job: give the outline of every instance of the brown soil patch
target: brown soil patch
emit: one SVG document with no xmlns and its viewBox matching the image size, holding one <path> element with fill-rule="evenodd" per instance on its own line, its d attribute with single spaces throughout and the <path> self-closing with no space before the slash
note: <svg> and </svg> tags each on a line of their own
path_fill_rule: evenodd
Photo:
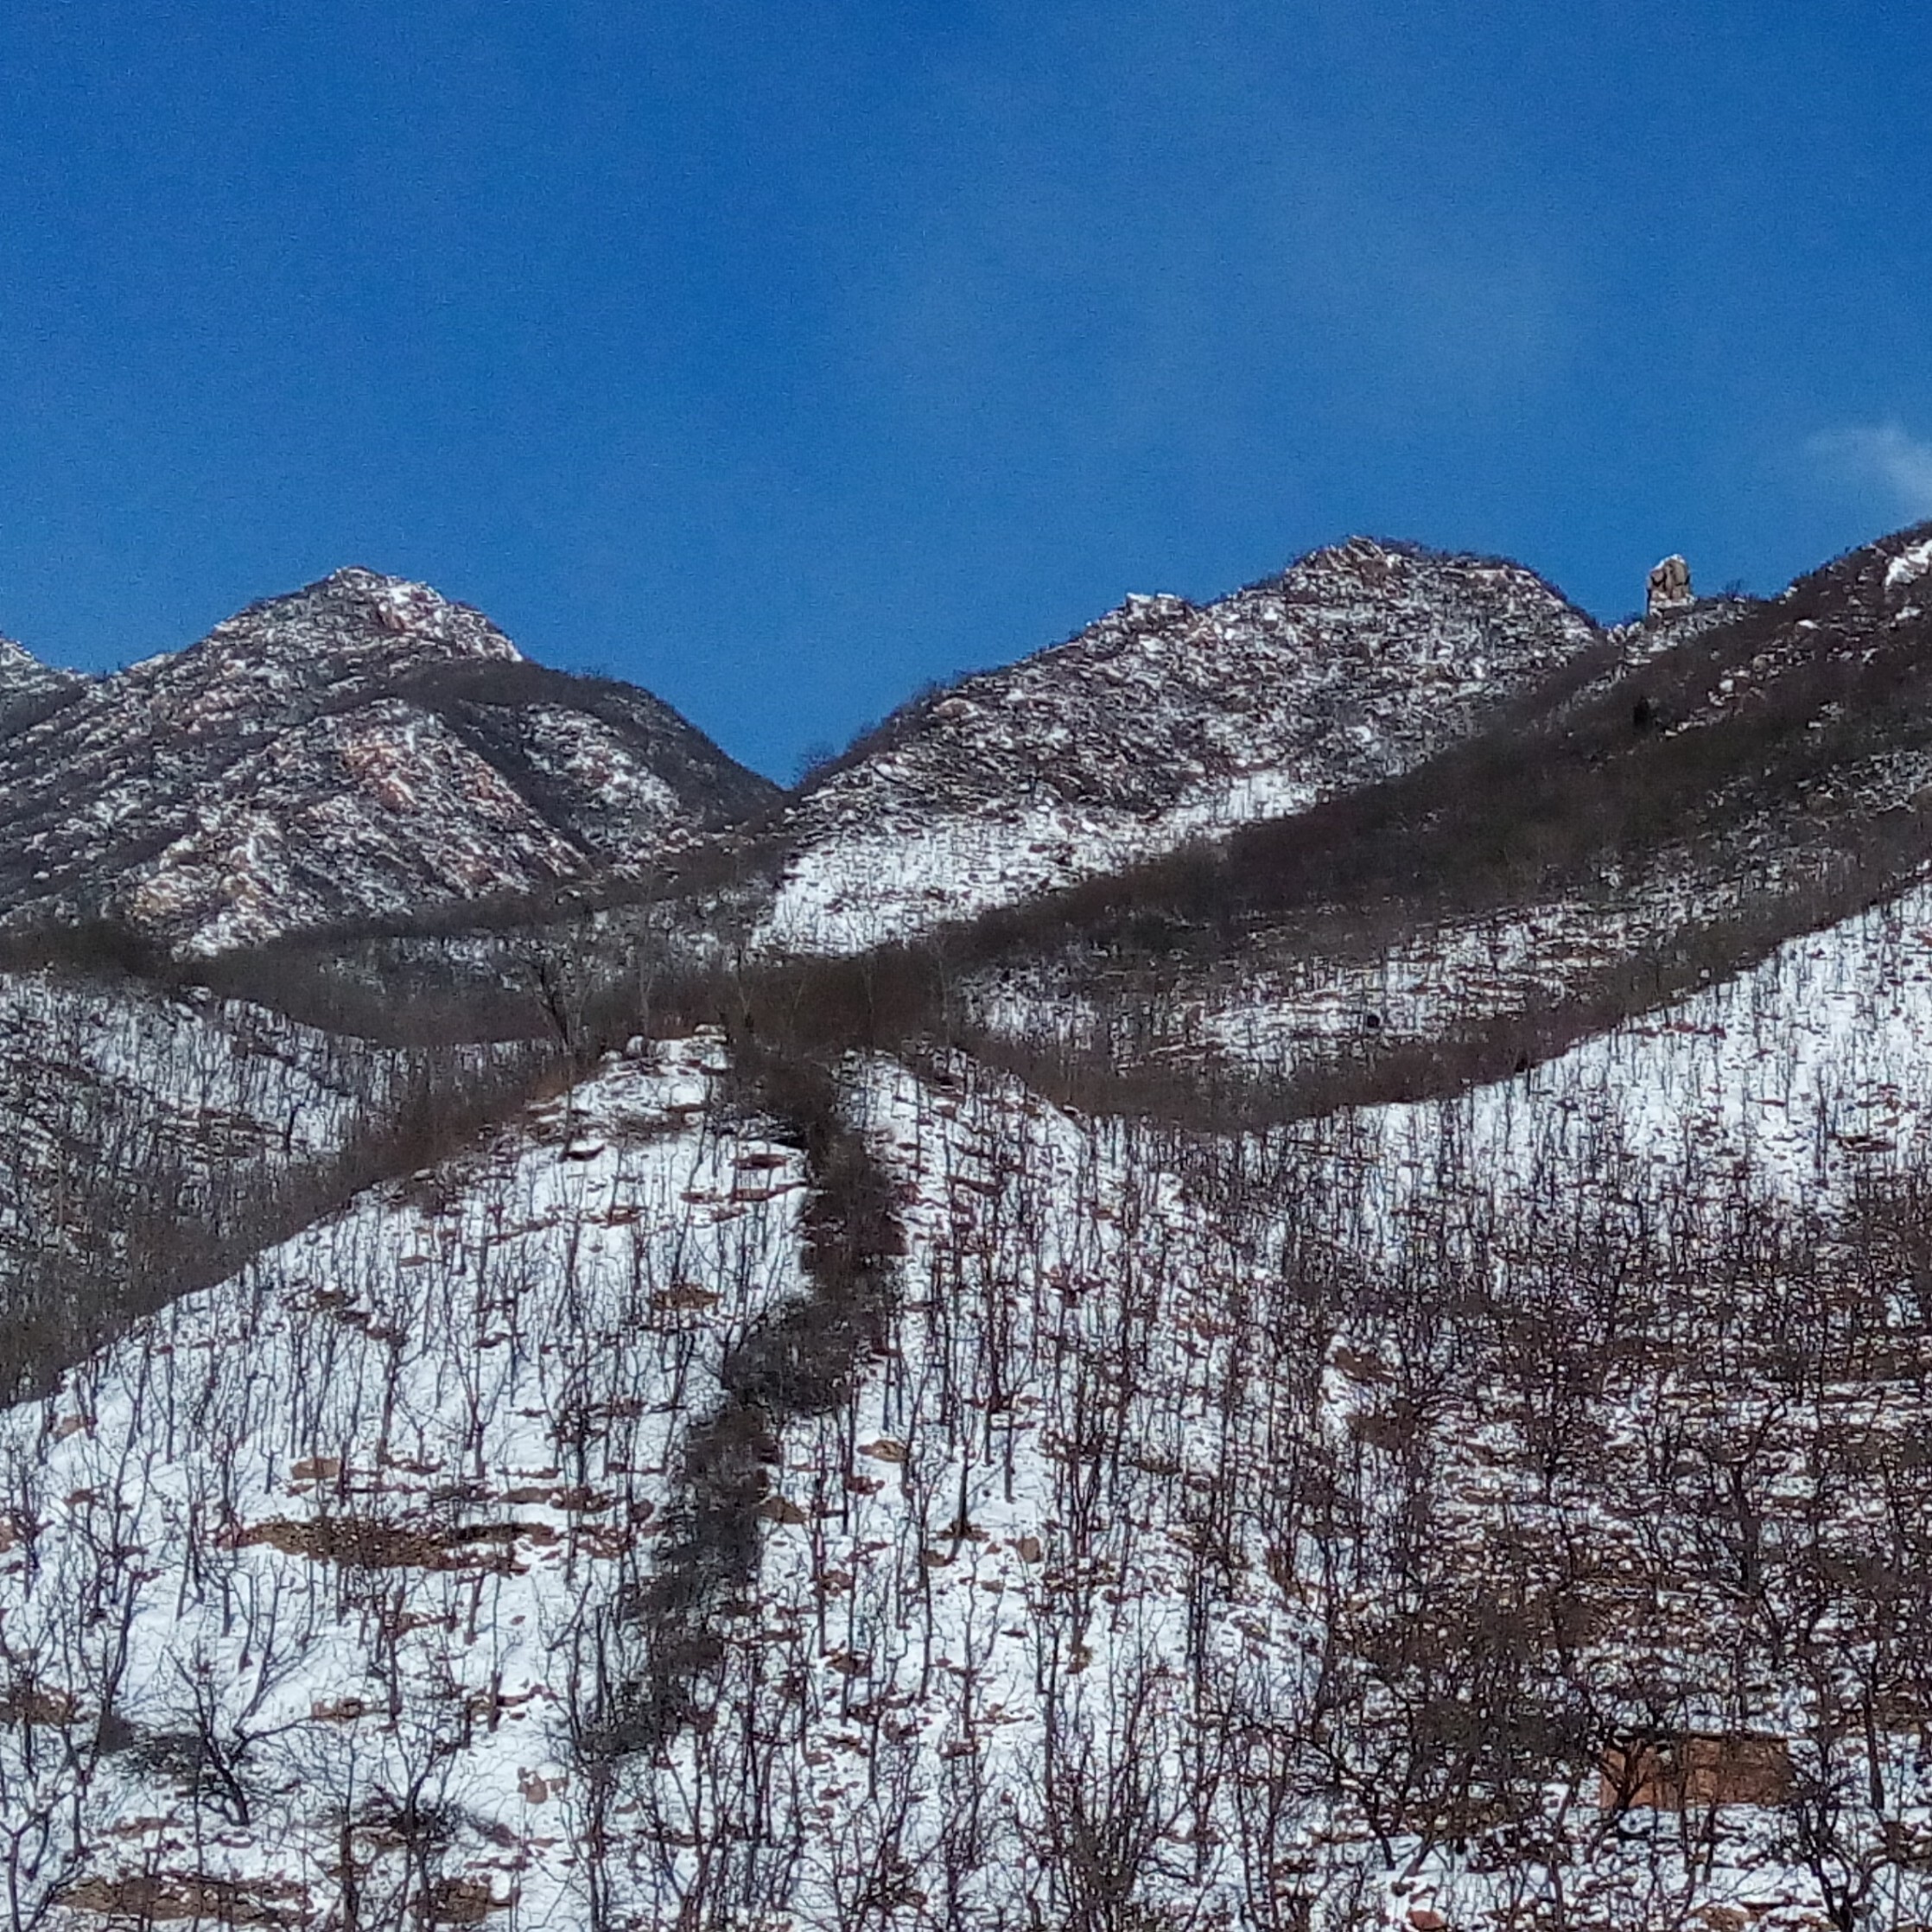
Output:
<svg viewBox="0 0 1932 1932">
<path fill-rule="evenodd" d="M 415 1568 L 438 1571 L 480 1568 L 512 1573 L 518 1568 L 512 1547 L 519 1539 L 534 1543 L 555 1543 L 558 1534 L 548 1525 L 510 1522 L 449 1529 L 381 1522 L 358 1517 L 321 1516 L 301 1521 L 282 1518 L 255 1524 L 225 1539 L 230 1547 L 266 1546 L 313 1560 L 334 1562 L 353 1569 Z"/>
<path fill-rule="evenodd" d="M 144 1874 L 118 1878 L 92 1877 L 81 1879 L 65 1891 L 60 1903 L 72 1909 L 143 1923 L 189 1921 L 226 1927 L 296 1927 L 308 1923 L 310 1915 L 307 1889 L 294 1882 L 264 1880 L 249 1884 L 199 1875 Z"/>
<path fill-rule="evenodd" d="M 1785 1739 L 1770 1736 L 1692 1735 L 1605 1753 L 1598 1802 L 1606 1810 L 1624 1807 L 1673 1811 L 1732 1804 L 1771 1807 L 1783 1803 L 1790 1793 L 1793 1773 Z"/>
</svg>

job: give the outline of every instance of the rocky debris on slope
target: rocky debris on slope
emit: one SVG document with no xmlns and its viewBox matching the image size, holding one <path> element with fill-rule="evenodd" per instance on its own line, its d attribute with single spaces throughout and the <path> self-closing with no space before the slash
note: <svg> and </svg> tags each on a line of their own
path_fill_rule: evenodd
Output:
<svg viewBox="0 0 1932 1932">
<path fill-rule="evenodd" d="M 793 805 L 783 827 L 789 855 L 763 935 L 768 944 L 848 950 L 1025 897 L 1255 819 L 1293 812 L 1322 798 L 1409 767 L 1601 643 L 1595 623 L 1532 573 L 1515 564 L 1357 539 L 1314 553 L 1278 576 L 1203 607 L 1173 596 L 1135 597 L 1067 643 L 908 707 Z"/>
<path fill-rule="evenodd" d="M 486 761 L 475 756 L 440 720 L 390 697 L 350 712 L 326 715 L 282 734 L 232 767 L 219 796 L 198 805 L 193 826 L 143 867 L 118 904 L 143 929 L 169 931 L 193 922 L 198 951 L 268 940 L 292 930 L 364 915 L 405 914 L 429 899 L 475 897 L 570 877 L 584 857 Z"/>
<path fill-rule="evenodd" d="M 84 687 L 88 680 L 77 674 L 44 664 L 13 640 L 0 635 L 0 738 L 24 726 Z"/>
<path fill-rule="evenodd" d="M 485 616 L 425 587 L 353 568 L 229 618 L 197 645 L 90 684 L 0 741 L 0 809 L 15 833 L 0 859 L 0 919 L 17 924 L 102 915 L 128 921 L 180 948 L 206 952 L 269 938 L 302 926 L 553 886 L 608 866 L 648 866 L 690 839 L 759 809 L 773 792 L 651 695 L 606 681 L 574 678 L 531 664 Z"/>
<path fill-rule="evenodd" d="M 1604 678 L 1578 695 L 1586 698 L 1614 681 L 1622 671 L 1663 653 L 1736 617 L 1750 607 L 1751 601 L 1741 596 L 1729 595 L 1694 600 L 1682 606 L 1662 608 L 1642 618 L 1611 626 L 1607 634 L 1619 650 L 1619 661 Z"/>
</svg>

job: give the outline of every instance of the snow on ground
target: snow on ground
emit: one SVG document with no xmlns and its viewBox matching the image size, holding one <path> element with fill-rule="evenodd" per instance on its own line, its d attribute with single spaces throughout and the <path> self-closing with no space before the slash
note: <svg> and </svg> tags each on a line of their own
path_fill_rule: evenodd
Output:
<svg viewBox="0 0 1932 1932">
<path fill-rule="evenodd" d="M 28 974 L 0 976 L 0 1105 L 8 1123 L 9 1159 L 0 1172 L 0 1251 L 12 1266 L 43 1264 L 74 1243 L 111 1245 L 125 1226 L 86 1224 L 88 1202 L 99 1211 L 164 1181 L 180 1191 L 170 1202 L 175 1212 L 193 1214 L 221 1186 L 247 1172 L 261 1179 L 335 1153 L 371 1106 L 380 1106 L 400 1065 L 399 1057 L 357 1045 L 352 1048 L 257 1007 L 199 996 L 169 997 L 132 984 Z"/>
<path fill-rule="evenodd" d="M 1740 1174 L 1793 1200 L 1814 1195 L 1875 1161 L 1903 1165 L 1924 1156 L 1932 1124 L 1932 887 L 1920 887 L 1831 928 L 1789 940 L 1755 969 L 1657 1012 L 1636 1018 L 1514 1079 L 1456 1100 L 1381 1109 L 1361 1118 L 1393 1174 L 1451 1131 L 1467 1136 L 1483 1166 L 1500 1177 L 1563 1162 L 1630 1162 L 1664 1180 L 1696 1172 L 1716 1191 Z"/>
<path fill-rule="evenodd" d="M 1932 569 L 1932 537 L 1908 547 L 1890 560 L 1885 571 L 1884 582 L 1888 591 L 1914 582 Z"/>
<path fill-rule="evenodd" d="M 494 1900 L 517 1925 L 582 1925 L 585 1876 L 567 1820 L 581 1784 L 567 1742 L 577 1611 L 608 1605 L 650 1536 L 679 1418 L 715 1401 L 722 1348 L 795 1280 L 796 1157 L 705 1122 L 711 1065 L 702 1046 L 611 1068 L 570 1101 L 470 1167 L 369 1196 L 68 1375 L 56 1395 L 4 1417 L 0 1606 L 13 1725 L 0 1732 L 0 1865 L 72 1903 L 219 1895 L 250 1923 L 307 1922 L 338 1895 L 348 1844 L 371 1922 L 385 1922 L 378 1900 L 407 1881 L 414 1822 L 435 1815 L 444 1901 Z"/>
<path fill-rule="evenodd" d="M 678 818 L 685 808 L 676 790 L 637 755 L 636 748 L 595 716 L 546 704 L 524 707 L 520 720 L 525 747 L 533 763 L 546 772 L 566 779 L 587 804 L 582 807 L 634 832 L 639 823 L 657 819 L 669 823 Z"/>
<path fill-rule="evenodd" d="M 772 1890 L 801 1926 L 845 1924 L 868 1895 L 995 1926 L 1030 1909 L 1072 1924 L 1110 1887 L 1140 1900 L 1153 1922 L 1256 1922 L 1255 1901 L 1319 1905 L 1316 1924 L 1395 1923 L 1437 1900 L 1458 1925 L 1510 1923 L 1541 1882 L 1531 1869 L 1498 1874 L 1487 1852 L 1395 1835 L 1386 1858 L 1374 1851 L 1372 1777 L 1399 1683 L 1368 1694 L 1360 1738 L 1329 1739 L 1331 1784 L 1311 1741 L 1335 1684 L 1337 1635 L 1372 1633 L 1389 1583 L 1373 1554 L 1408 1508 L 1397 1443 L 1378 1433 L 1402 1322 L 1370 1295 L 1346 1319 L 1311 1304 L 1279 1189 L 1261 1184 L 1237 1211 L 1211 1211 L 1159 1134 L 1078 1123 L 1015 1088 L 969 1077 L 936 1088 L 884 1068 L 873 1087 L 873 1131 L 902 1185 L 909 1253 L 894 1343 L 854 1410 L 788 1433 L 782 1518 L 771 1532 L 753 1618 L 716 1702 L 721 1723 L 680 1741 L 656 1800 L 671 1843 L 745 1845 L 744 1883 Z M 1732 1808 L 1707 1850 L 1687 1852 L 1658 1815 L 1610 1830 L 1587 1750 L 1547 1795 L 1574 1924 L 1626 1927 L 1673 1910 L 1740 1910 L 1769 1927 L 1814 1925 L 1815 1889 L 1779 1842 L 1775 1815 Z M 1541 1488 L 1526 1466 L 1536 1420 L 1500 1387 L 1472 1386 L 1432 1363 L 1443 1549 L 1480 1553 L 1498 1522 L 1551 1541 L 1598 1539 L 1621 1560 L 1631 1528 L 1657 1517 L 1592 1474 Z M 1592 1418 L 1601 1458 L 1639 1470 L 1661 1407 L 1708 1425 L 1709 1388 L 1693 1378 L 1659 1395 L 1640 1389 Z M 1299 1226 L 1387 1268 L 1364 1236 L 1397 1226 L 1376 1196 L 1341 1186 L 1338 1219 Z M 639 1897 L 650 1923 L 702 1909 L 709 1872 L 695 1856 L 656 1872 Z M 1665 1681 L 1638 1635 L 1601 1642 L 1603 1687 Z M 1117 1863 L 1072 1877 L 1053 1833 L 1082 1819 Z M 1317 1531 L 1310 1499 L 1340 1481 L 1361 1515 L 1354 1531 Z M 1751 1714 L 1764 1727 L 1808 1722 L 1801 1700 L 1767 1693 Z M 747 1758 L 748 1736 L 791 1756 L 776 1789 Z M 1895 1793 L 1922 1783 L 1908 1737 L 1889 1747 Z M 1721 1724 L 1720 1700 L 1687 1694 L 1692 1720 Z M 1676 1551 L 1666 1573 L 1696 1579 L 1702 1557 Z M 1460 1173 L 1479 1189 L 1490 1174 L 1478 1149 Z M 1726 1630 L 1721 1601 L 1687 1627 Z M 1681 1639 L 1687 1679 L 1711 1661 Z"/>
<path fill-rule="evenodd" d="M 1603 641 L 1593 623 L 1527 569 L 1485 559 L 1445 556 L 1359 538 L 1310 554 L 1275 577 L 1201 607 L 1173 596 L 1134 597 L 1069 641 L 914 703 L 891 723 L 881 743 L 808 789 L 785 817 L 791 855 L 759 939 L 774 949 L 852 950 L 1065 885 L 1409 768 Z"/>
<path fill-rule="evenodd" d="M 1050 1049 L 1058 1042 L 1081 1052 L 1103 1052 L 1116 1067 L 1224 1060 L 1243 1071 L 1281 1077 L 1366 1048 L 1434 1040 L 1504 1015 L 1573 997 L 1593 971 L 1627 959 L 1647 936 L 1666 938 L 1685 918 L 1681 893 L 1611 908 L 1573 901 L 1552 901 L 1482 919 L 1419 930 L 1367 957 L 1330 958 L 1292 933 L 1276 945 L 1265 932 L 1249 947 L 1198 966 L 1163 959 L 1152 990 L 1140 979 L 1102 991 L 1069 991 L 1053 969 L 1004 968 L 967 982 L 963 995 L 976 1023 L 996 1035 Z"/>
<path fill-rule="evenodd" d="M 1057 802 L 1020 810 L 874 826 L 805 848 L 788 867 L 759 938 L 761 944 L 797 951 L 851 952 L 1033 896 L 1083 878 L 1123 868 L 1198 838 L 1223 834 L 1259 818 L 1291 815 L 1315 801 L 1314 787 L 1282 772 L 1261 770 L 1203 784 L 1159 816 Z"/>
<path fill-rule="evenodd" d="M 626 1590 L 648 1576 L 684 1425 L 712 1412 L 730 1343 L 807 1285 L 799 1268 L 800 1157 L 719 1107 L 715 1041 L 640 1050 L 482 1154 L 371 1196 L 146 1325 L 0 1429 L 0 1616 L 10 1723 L 0 1728 L 0 1855 L 83 1923 L 116 1909 L 320 1924 L 352 1876 L 370 1919 L 410 1886 L 428 1913 L 519 1928 L 682 1922 L 788 1926 L 1082 1921 L 1107 1896 L 1204 1925 L 1304 1897 L 1319 1924 L 1503 1923 L 1557 1868 L 1398 1828 L 1377 1846 L 1376 1774 L 1403 1682 L 1350 1675 L 1395 1614 L 1388 1567 L 1420 1492 L 1444 1605 L 1490 1549 L 1589 1541 L 1681 1580 L 1681 1629 L 1723 1639 L 1739 1612 L 1706 1554 L 1662 1545 L 1700 1522 L 1686 1458 L 1650 1453 L 1662 1418 L 1681 1416 L 1683 1443 L 1745 1425 L 1697 1361 L 1602 1391 L 1583 1447 L 1546 1440 L 1537 1390 L 1497 1379 L 1430 1303 L 1452 1255 L 1406 1245 L 1450 1182 L 1508 1208 L 1486 1269 L 1535 1315 L 1553 1173 L 1601 1179 L 1607 1205 L 1690 1172 L 1719 1197 L 1740 1169 L 1792 1195 L 1914 1144 L 1932 1043 L 1932 895 L 1783 948 L 1759 970 L 1494 1089 L 1256 1141 L 1204 1147 L 1151 1127 L 1081 1121 L 971 1068 L 869 1070 L 859 1108 L 899 1198 L 906 1239 L 895 1323 L 848 1406 L 785 1429 L 754 1585 L 721 1609 L 719 1680 L 670 1746 L 592 1777 L 575 1751 L 597 1663 L 621 1676 L 644 1653 Z M 1815 1891 L 1768 1810 L 1732 1807 L 1710 1846 L 1685 1846 L 1663 1814 L 1607 1825 L 1587 1752 L 1544 1795 L 1575 1925 L 1626 1926 L 1722 1909 L 1777 1929 L 1818 1923 Z M 1883 1444 L 1928 1420 L 1910 1377 L 1870 1404 L 1854 1387 L 1821 1390 L 1812 1413 Z M 1609 1700 L 1657 1660 L 1612 1622 L 1590 1653 Z M 1766 1510 L 1804 1504 L 1802 1415 L 1782 1420 Z M 1802 1740 L 1814 1706 L 1753 1677 L 1745 1715 Z M 1909 1815 L 1916 1787 L 1908 1740 L 1885 1760 Z M 1738 1709 L 1690 1683 L 1682 1706 L 1714 1722 Z M 1427 1456 L 1414 1461 L 1394 1419 L 1420 1414 Z M 1704 1654 L 1687 1636 L 1668 1655 L 1692 1678 Z"/>
</svg>

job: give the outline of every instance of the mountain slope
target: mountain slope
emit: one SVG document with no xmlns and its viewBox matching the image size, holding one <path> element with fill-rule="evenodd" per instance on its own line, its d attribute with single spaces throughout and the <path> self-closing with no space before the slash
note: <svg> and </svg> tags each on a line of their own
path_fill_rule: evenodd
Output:
<svg viewBox="0 0 1932 1932">
<path fill-rule="evenodd" d="M 55 1821 L 36 1881 L 76 1924 L 117 1913 L 281 1924 L 472 1922 L 1020 1924 L 1359 1928 L 1522 1925 L 1526 1895 L 1573 1932 L 1725 1910 L 1776 1932 L 1814 1927 L 1837 1869 L 1795 1840 L 1805 1790 L 1830 1795 L 1829 1858 L 1867 1860 L 1894 1928 L 1929 1903 L 1917 1854 L 1932 1794 L 1913 1736 L 1924 1679 L 1923 1456 L 1932 1329 L 1768 1204 L 1789 1187 L 1847 1214 L 1886 1171 L 1872 1102 L 1897 1153 L 1922 1140 L 1932 996 L 1915 949 L 1922 899 L 1551 1069 L 1454 1102 L 1226 1144 L 1064 1115 L 969 1065 L 855 1067 L 848 1098 L 892 1185 L 901 1238 L 892 1310 L 842 1388 L 767 1404 L 739 1495 L 750 1544 L 680 1527 L 690 1445 L 810 1296 L 810 1207 L 824 1156 L 731 1101 L 727 1043 L 715 1036 L 643 1051 L 429 1181 L 376 1192 L 70 1374 L 55 1395 L 5 1417 L 4 1603 L 15 1722 L 0 1735 L 0 1815 Z M 1687 1732 L 1776 1737 L 1802 1780 L 1785 1801 L 1731 1807 L 1708 1841 L 1598 1789 L 1609 1739 Z M 696 1560 L 718 1573 L 686 1725 L 646 1749 L 622 1741 L 625 1687 L 651 1664 L 667 1574 Z M 1828 1585 L 1839 1618 L 1898 1617 L 1884 1662 L 1804 1605 Z M 1900 1269 L 1931 1251 L 1896 1203 L 1886 1217 Z M 1737 1122 L 1777 1107 L 1794 1132 L 1756 1150 Z M 1850 1762 L 1835 1754 L 1846 1710 L 1872 1713 Z M 1840 1051 L 1863 1031 L 1896 1039 L 1862 1064 Z"/>
<path fill-rule="evenodd" d="M 1305 558 L 1281 575 L 1201 607 L 1173 597 L 1135 598 L 1065 644 L 915 702 L 803 794 L 781 823 L 786 861 L 763 935 L 771 945 L 848 951 L 1051 889 L 1406 769 L 1604 645 L 1592 621 L 1522 566 L 1356 539 Z"/>
<path fill-rule="evenodd" d="M 191 649 L 63 692 L 48 714 L 0 739 L 0 807 L 12 830 L 0 855 L 0 912 L 13 922 L 107 915 L 190 951 L 216 950 L 314 925 L 554 885 L 608 867 L 647 867 L 685 842 L 762 805 L 772 788 L 730 760 L 649 694 L 531 666 L 484 617 L 423 587 L 353 569 L 240 613 Z"/>
<path fill-rule="evenodd" d="M 1491 1076 L 1759 958 L 1784 938 L 1834 922 L 1910 885 L 1932 856 L 1932 623 L 1915 599 L 1932 553 L 1922 528 L 1870 544 L 1802 579 L 1777 600 L 1711 605 L 1619 636 L 1619 661 L 1559 702 L 1478 732 L 1396 779 L 1360 788 L 1296 817 L 1240 829 L 1217 847 L 1118 874 L 951 936 L 949 956 L 989 1039 L 1026 1042 L 1034 1058 L 1195 1077 L 1263 1077 L 1269 1107 L 1320 1112 L 1347 1096 L 1384 1096 Z"/>
<path fill-rule="evenodd" d="M 307 1001 L 310 1027 L 186 993 L 31 976 L 7 985 L 16 1041 L 0 1065 L 26 1185 L 0 1214 L 59 1219 L 71 1151 L 124 1116 L 132 1162 L 205 1199 L 226 1147 L 270 1178 L 379 1115 L 430 1013 L 459 1071 L 528 1064 L 483 1134 L 400 1135 L 361 1192 L 270 1231 L 224 1280 L 200 1274 L 0 1417 L 0 1912 L 62 1932 L 171 1922 L 393 1932 L 443 1924 L 804 1932 L 1901 1932 L 1932 1916 L 1932 846 L 1931 534 L 1912 531 L 1842 558 L 1771 602 L 1722 604 L 1601 639 L 1525 572 L 1360 545 L 1321 556 L 1216 623 L 1170 611 L 962 687 L 970 714 L 922 702 L 790 810 L 799 894 L 812 852 L 887 856 L 898 810 L 914 860 L 973 859 L 945 896 L 790 902 L 827 947 L 986 905 L 977 919 L 864 956 L 734 952 L 697 883 L 652 898 L 238 952 L 205 978 Z M 340 767 L 452 820 L 473 756 L 557 829 L 598 799 L 537 675 L 456 628 L 403 670 L 372 672 L 219 770 L 253 797 Z M 1206 800 L 1280 814 L 1181 849 Z M 1033 853 L 1029 785 L 1087 818 Z M 1262 1073 L 1233 1128 L 1211 1105 L 1218 1083 Z M 382 1049 L 344 1016 L 383 1008 Z"/>
</svg>

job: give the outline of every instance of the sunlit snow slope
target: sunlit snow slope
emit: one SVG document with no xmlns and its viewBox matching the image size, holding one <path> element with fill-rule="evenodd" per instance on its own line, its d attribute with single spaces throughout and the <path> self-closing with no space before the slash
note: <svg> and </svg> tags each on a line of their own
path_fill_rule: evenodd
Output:
<svg viewBox="0 0 1932 1932">
<path fill-rule="evenodd" d="M 308 1925 L 420 1916 L 524 1926 L 848 1921 L 1023 1923 L 1029 1900 L 1080 1923 L 1082 1866 L 1055 1838 L 1072 1815 L 1127 1825 L 1106 1877 L 1154 1924 L 1204 1905 L 1244 1926 L 1298 1897 L 1320 1925 L 1405 1924 L 1412 1899 L 1436 1900 L 1459 1925 L 1509 1923 L 1513 1882 L 1477 1847 L 1377 1835 L 1373 1778 L 1399 1717 L 1375 1687 L 1377 1586 L 1419 1480 L 1388 1420 L 1422 1393 L 1445 1608 L 1494 1528 L 1597 1553 L 1618 1579 L 1664 1561 L 1712 1647 L 1679 1643 L 1680 1707 L 1723 1719 L 1734 1602 L 1675 1539 L 1700 1520 L 1695 1460 L 1647 1461 L 1644 1431 L 1681 1408 L 1687 1444 L 1729 1424 L 1692 1357 L 1598 1395 L 1590 1439 L 1549 1459 L 1536 1405 L 1435 1306 L 1463 1251 L 1533 1310 L 1561 1282 L 1584 1322 L 1605 1281 L 1569 1268 L 1563 1230 L 1599 1211 L 1636 1253 L 1687 1173 L 1714 1222 L 1761 1191 L 1825 1201 L 1920 1139 L 1932 1077 L 1931 905 L 1921 898 L 1788 947 L 1760 970 L 1499 1088 L 1244 1143 L 1078 1121 L 972 1069 L 855 1068 L 852 1103 L 894 1184 L 905 1235 L 893 1325 L 842 1404 L 782 1431 L 766 1477 L 754 1577 L 724 1608 L 696 1724 L 661 1748 L 609 1762 L 585 1751 L 650 1643 L 639 1615 L 685 1433 L 716 1406 L 731 1346 L 810 1287 L 798 1260 L 806 1166 L 721 1096 L 721 1041 L 643 1047 L 474 1158 L 375 1194 L 160 1317 L 6 1420 L 0 1571 L 13 1721 L 0 1735 L 0 1814 L 35 1847 L 31 1884 L 73 1923 L 111 1913 Z M 1695 1856 L 1598 1829 L 1587 1758 L 1580 1804 L 1549 1796 L 1579 1926 L 1672 1891 L 1780 1929 L 1814 1923 L 1807 1877 L 1754 1814 Z M 1582 1638 L 1605 1711 L 1640 1716 L 1658 1668 L 1614 1617 Z M 1833 1424 L 1886 1439 L 1931 1423 L 1923 1382 L 1898 1384 L 1872 1420 L 1832 1394 Z M 1802 1731 L 1809 1693 L 1767 1691 L 1744 1719 Z M 1855 1501 L 1791 1492 L 1816 1523 L 1857 1535 Z M 1903 1737 L 1885 1760 L 1908 1812 L 1924 1778 Z M 1687 1302 L 1673 1319 L 1723 1332 L 1732 1304 Z M 1802 1411 L 1780 1411 L 1776 1438 L 1802 1465 Z"/>
<path fill-rule="evenodd" d="M 1281 575 L 1202 607 L 1170 596 L 1134 598 L 1067 643 L 917 702 L 806 791 L 785 821 L 790 855 L 763 935 L 767 944 L 810 950 L 851 950 L 1060 886 L 1408 768 L 1602 643 L 1595 625 L 1536 575 L 1515 564 L 1358 540 L 1308 556 Z"/>
</svg>

